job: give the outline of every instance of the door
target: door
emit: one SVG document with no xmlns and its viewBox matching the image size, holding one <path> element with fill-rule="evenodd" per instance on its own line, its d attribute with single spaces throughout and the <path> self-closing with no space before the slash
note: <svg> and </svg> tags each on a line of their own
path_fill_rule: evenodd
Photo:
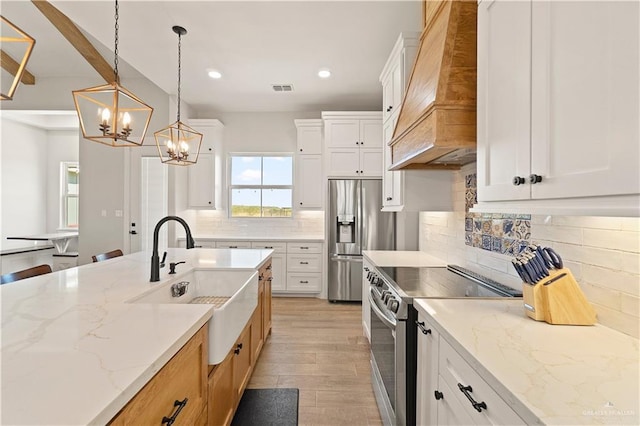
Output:
<svg viewBox="0 0 640 426">
<path fill-rule="evenodd" d="M 382 120 L 359 120 L 359 126 L 360 130 L 359 131 L 360 136 L 359 140 L 359 144 L 361 148 L 373 148 L 380 149 L 382 146 Z"/>
<path fill-rule="evenodd" d="M 352 148 L 329 149 L 327 152 L 326 164 L 327 168 L 327 175 L 330 177 L 351 176 L 356 177 L 360 175 L 359 155 L 360 151 L 357 146 Z"/>
<path fill-rule="evenodd" d="M 153 230 L 160 219 L 168 215 L 168 184 L 169 166 L 162 164 L 158 156 L 156 147 L 146 144 L 141 147 L 129 150 L 128 158 L 129 164 L 129 183 L 128 187 L 129 193 L 129 208 L 124 210 L 129 214 L 125 218 L 129 224 L 129 238 L 125 240 L 129 245 L 125 249 L 125 253 L 132 253 L 140 251 L 151 251 L 153 243 Z M 168 230 L 166 225 L 160 230 L 159 239 L 159 249 L 160 255 L 168 246 Z"/>
<path fill-rule="evenodd" d="M 360 172 L 360 176 L 367 177 L 382 177 L 382 168 L 383 164 L 382 157 L 382 148 L 377 148 L 373 149 L 361 148 L 359 152 Z"/>
<path fill-rule="evenodd" d="M 523 1 L 491 0 L 481 2 L 478 6 L 478 61 L 477 65 L 478 93 L 477 106 L 478 122 L 477 167 L 478 201 L 516 200 L 530 198 L 530 186 L 528 182 L 515 186 L 513 182 L 514 177 L 528 178 L 530 171 L 530 118 L 531 98 L 530 89 L 531 67 L 531 3 Z"/>
<path fill-rule="evenodd" d="M 356 148 L 359 146 L 360 138 L 360 120 L 337 120 L 335 121 L 326 121 L 325 125 L 326 141 L 328 149 L 336 147 L 341 148 Z"/>
<path fill-rule="evenodd" d="M 640 155 L 639 63 L 640 41 L 640 2 L 541 2 L 533 1 L 532 67 L 532 106 L 531 173 L 542 176 L 542 182 L 531 186 L 532 198 L 560 198 L 640 193 L 640 180 L 638 176 L 638 159 Z"/>
<path fill-rule="evenodd" d="M 361 220 L 362 226 L 362 250 L 395 250 L 395 212 L 381 212 L 382 185 L 382 181 L 378 179 L 361 180 L 362 208 L 362 216 Z"/>
</svg>

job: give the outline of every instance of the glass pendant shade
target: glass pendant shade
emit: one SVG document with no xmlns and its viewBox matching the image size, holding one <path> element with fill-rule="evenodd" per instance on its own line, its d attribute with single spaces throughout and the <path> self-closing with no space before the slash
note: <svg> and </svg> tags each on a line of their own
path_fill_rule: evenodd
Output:
<svg viewBox="0 0 640 426">
<path fill-rule="evenodd" d="M 2 73 L 0 79 L 1 84 L 0 95 L 0 100 L 12 100 L 18 85 L 22 79 L 28 61 L 36 41 L 9 21 L 4 17 L 0 15 L 0 49 L 2 53 Z"/>
<path fill-rule="evenodd" d="M 73 91 L 74 100 L 84 138 L 93 141 L 116 147 L 137 146 L 142 145 L 149 125 L 153 109 L 128 90 L 116 83 L 104 85 Z"/>
<path fill-rule="evenodd" d="M 162 163 L 185 166 L 194 164 L 197 162 L 201 146 L 203 135 L 180 121 L 177 121 L 167 127 L 154 133 L 159 155 Z"/>
</svg>

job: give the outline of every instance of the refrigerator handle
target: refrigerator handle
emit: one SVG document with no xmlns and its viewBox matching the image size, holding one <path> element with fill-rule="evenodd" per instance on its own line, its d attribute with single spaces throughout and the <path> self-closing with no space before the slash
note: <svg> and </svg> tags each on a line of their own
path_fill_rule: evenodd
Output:
<svg viewBox="0 0 640 426">
<path fill-rule="evenodd" d="M 362 247 L 363 239 L 364 226 L 363 205 L 363 200 L 362 181 L 358 179 L 356 189 L 356 210 L 357 214 L 356 233 L 355 239 L 356 245 L 356 251 L 361 254 L 363 249 Z"/>
</svg>

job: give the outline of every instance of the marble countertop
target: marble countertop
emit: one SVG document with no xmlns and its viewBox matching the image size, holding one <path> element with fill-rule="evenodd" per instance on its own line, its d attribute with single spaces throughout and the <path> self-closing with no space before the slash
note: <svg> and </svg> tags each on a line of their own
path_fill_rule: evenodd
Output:
<svg viewBox="0 0 640 426">
<path fill-rule="evenodd" d="M 639 340 L 602 326 L 563 326 L 537 322 L 525 316 L 521 300 L 484 300 L 422 299 L 415 304 L 419 311 L 435 320 L 435 327 L 440 333 L 487 382 L 528 424 L 573 425 L 608 424 L 640 425 L 639 361 Z"/>
<path fill-rule="evenodd" d="M 362 252 L 365 258 L 376 265 L 382 267 L 388 266 L 393 267 L 446 267 L 447 263 L 444 261 L 421 251 L 372 251 L 368 250 Z"/>
<path fill-rule="evenodd" d="M 324 242 L 325 240 L 324 236 L 315 234 L 316 235 L 304 235 L 289 236 L 272 236 L 268 237 L 262 236 L 254 237 L 256 236 L 238 235 L 193 235 L 197 245 L 197 240 L 220 241 L 275 241 L 290 242 L 303 241 Z M 178 237 L 177 240 L 182 241 L 186 239 L 185 237 Z"/>
<path fill-rule="evenodd" d="M 212 316 L 212 308 L 207 305 L 185 305 L 177 304 L 155 305 L 126 302 L 136 296 L 174 280 L 195 269 L 257 269 L 266 262 L 273 250 L 211 249 L 168 249 L 167 262 L 185 260 L 186 264 L 178 266 L 178 275 L 168 275 L 168 268 L 161 269 L 160 282 L 149 283 L 151 254 L 142 252 L 48 274 L 0 286 L 2 340 L 1 345 L 2 364 L 1 387 L 1 424 L 106 424 Z"/>
</svg>

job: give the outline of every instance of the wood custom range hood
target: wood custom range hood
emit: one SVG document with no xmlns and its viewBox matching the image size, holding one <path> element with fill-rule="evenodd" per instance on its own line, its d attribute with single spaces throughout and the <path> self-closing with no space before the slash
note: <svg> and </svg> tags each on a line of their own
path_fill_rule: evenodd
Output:
<svg viewBox="0 0 640 426">
<path fill-rule="evenodd" d="M 423 168 L 443 168 L 456 169 L 475 160 L 476 134 L 476 64 L 477 4 L 475 0 L 453 0 L 433 1 L 427 0 L 424 4 L 424 15 L 425 25 L 421 38 L 421 42 L 391 142 L 392 158 L 391 170 Z"/>
</svg>

